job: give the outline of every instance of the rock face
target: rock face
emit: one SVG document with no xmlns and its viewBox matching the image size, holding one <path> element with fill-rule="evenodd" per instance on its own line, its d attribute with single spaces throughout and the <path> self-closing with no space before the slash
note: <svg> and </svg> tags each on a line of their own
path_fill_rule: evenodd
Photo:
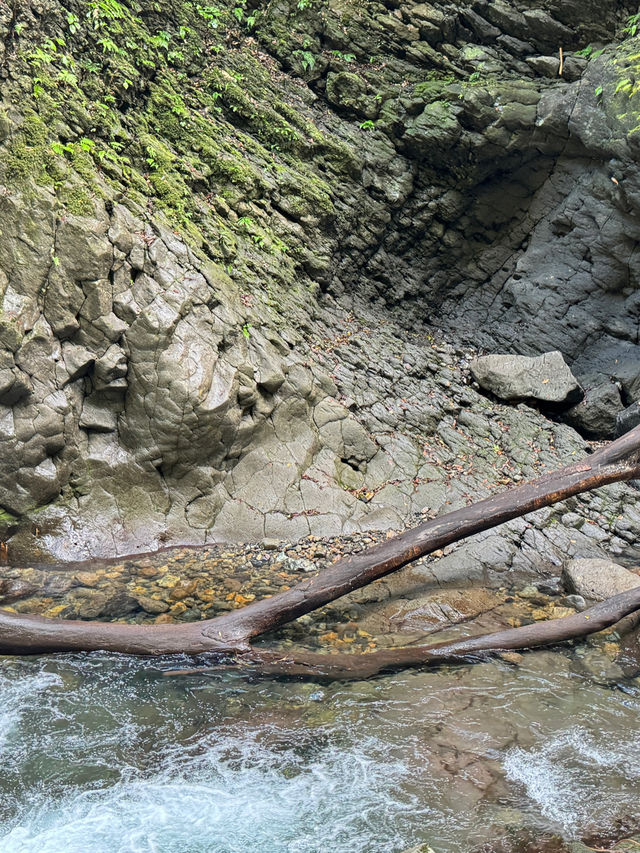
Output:
<svg viewBox="0 0 640 853">
<path fill-rule="evenodd" d="M 601 601 L 627 590 L 640 586 L 640 576 L 615 563 L 606 560 L 594 559 L 579 559 L 570 561 L 563 567 L 563 579 L 568 591 L 592 600 Z"/>
<path fill-rule="evenodd" d="M 582 397 L 582 390 L 559 351 L 554 351 L 538 357 L 494 354 L 484 356 L 474 359 L 470 366 L 471 373 L 480 386 L 504 400 L 532 399 L 548 403 L 564 404 L 574 402 Z"/>
<path fill-rule="evenodd" d="M 39 0 L 37 4 L 0 5 L 0 538 L 13 559 L 32 555 L 68 557 L 152 549 L 165 543 L 328 535 L 371 527 L 400 527 L 413 513 L 436 512 L 513 476 L 530 476 L 584 449 L 579 435 L 528 410 L 491 406 L 468 385 L 469 344 L 530 356 L 559 349 L 595 402 L 571 420 L 588 434 L 609 432 L 613 417 L 640 394 L 636 244 L 640 235 L 635 92 L 625 91 L 625 62 L 633 78 L 635 38 L 588 61 L 582 48 L 609 40 L 626 15 L 618 3 L 545 3 L 541 10 L 525 0 L 417 3 L 249 3 L 245 12 L 228 0 L 211 7 L 160 0 L 105 5 Z M 637 521 L 632 508 L 622 526 L 606 528 L 617 549 L 634 540 Z M 551 560 L 569 547 L 554 533 L 542 534 Z M 436 317 L 455 344 L 421 324 Z M 557 44 L 565 47 L 565 72 L 557 76 Z M 594 500 L 589 505 L 600 522 L 611 514 Z M 610 500 L 617 510 L 627 504 L 622 486 Z M 529 555 L 540 545 L 529 530 Z"/>
</svg>

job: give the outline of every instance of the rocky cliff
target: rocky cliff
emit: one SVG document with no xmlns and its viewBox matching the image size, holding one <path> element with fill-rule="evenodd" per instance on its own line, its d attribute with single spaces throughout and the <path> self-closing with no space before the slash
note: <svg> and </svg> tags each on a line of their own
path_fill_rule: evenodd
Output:
<svg viewBox="0 0 640 853">
<path fill-rule="evenodd" d="M 573 417 L 584 433 L 607 434 L 616 414 L 640 394 L 638 262 L 640 179 L 636 164 L 640 136 L 634 8 L 620 2 L 352 2 L 312 0 L 203 4 L 162 0 L 11 0 L 0 8 L 0 523 L 10 559 L 73 558 L 150 550 L 162 544 L 333 535 L 369 528 L 401 527 L 416 513 L 434 513 L 584 451 L 581 435 L 532 408 L 490 401 L 469 384 L 468 357 L 476 347 L 531 355 L 560 349 L 603 417 L 595 424 Z M 518 524 L 486 554 L 487 563 L 521 552 L 597 556 L 600 541 L 621 554 L 640 530 L 625 486 L 583 503 L 570 533 L 550 532 L 548 513 L 539 524 L 542 539 Z"/>
</svg>

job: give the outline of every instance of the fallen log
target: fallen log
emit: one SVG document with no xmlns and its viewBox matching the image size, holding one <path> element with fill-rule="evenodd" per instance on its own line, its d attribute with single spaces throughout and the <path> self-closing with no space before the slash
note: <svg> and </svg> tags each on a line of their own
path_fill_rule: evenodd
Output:
<svg viewBox="0 0 640 853">
<path fill-rule="evenodd" d="M 478 502 L 426 522 L 357 555 L 339 560 L 310 579 L 302 581 L 288 590 L 209 620 L 182 625 L 145 626 L 52 619 L 0 610 L 0 654 L 30 654 L 101 650 L 148 656 L 182 653 L 192 655 L 208 652 L 248 653 L 250 640 L 386 575 L 435 550 L 474 534 L 585 491 L 616 482 L 640 477 L 640 430 L 640 426 L 583 460 Z"/>
<path fill-rule="evenodd" d="M 568 616 L 454 641 L 424 646 L 414 646 L 361 654 L 336 654 L 275 652 L 270 650 L 252 649 L 238 657 L 238 663 L 254 670 L 261 675 L 284 676 L 302 676 L 335 680 L 366 679 L 384 672 L 411 667 L 458 662 L 471 656 L 547 646 L 581 638 L 601 631 L 640 609 L 640 586 L 612 597 L 581 612 Z M 211 674 L 229 666 L 224 662 L 219 666 L 165 671 L 164 675 L 192 675 Z"/>
</svg>

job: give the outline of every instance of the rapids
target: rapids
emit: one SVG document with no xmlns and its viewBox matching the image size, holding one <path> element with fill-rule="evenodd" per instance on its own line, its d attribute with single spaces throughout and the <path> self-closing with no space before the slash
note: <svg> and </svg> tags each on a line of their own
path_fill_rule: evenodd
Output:
<svg viewBox="0 0 640 853">
<path fill-rule="evenodd" d="M 571 653 L 541 652 L 528 654 L 517 668 L 499 660 L 429 672 L 408 672 L 351 685 L 248 680 L 236 674 L 210 679 L 164 678 L 161 669 L 175 666 L 176 659 L 159 663 L 102 654 L 3 660 L 0 681 L 0 760 L 0 850 L 4 853 L 368 853 L 396 853 L 424 842 L 437 853 L 466 851 L 511 826 L 558 832 L 567 839 L 578 838 L 590 828 L 635 812 L 640 786 L 640 687 L 637 679 L 606 680 L 585 666 L 583 646 Z"/>
</svg>

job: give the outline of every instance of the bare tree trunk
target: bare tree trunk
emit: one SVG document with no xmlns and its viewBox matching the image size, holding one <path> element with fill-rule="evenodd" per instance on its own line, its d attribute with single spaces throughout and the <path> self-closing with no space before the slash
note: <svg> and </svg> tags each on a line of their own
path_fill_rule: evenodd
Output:
<svg viewBox="0 0 640 853">
<path fill-rule="evenodd" d="M 382 672 L 423 665 L 449 663 L 471 655 L 535 648 L 587 636 L 609 627 L 640 608 L 640 586 L 615 596 L 580 613 L 569 616 L 451 642 L 386 650 L 362 654 L 329 654 L 286 652 L 252 649 L 240 657 L 241 664 L 254 667 L 256 672 L 269 675 L 308 676 L 332 679 L 366 679 Z M 165 675 L 188 675 L 214 672 L 228 665 L 223 662 L 220 666 L 168 671 Z"/>
<path fill-rule="evenodd" d="M 59 620 L 0 611 L 0 653 L 15 654 L 102 650 L 149 656 L 177 653 L 234 652 L 244 655 L 250 650 L 250 640 L 392 572 L 428 553 L 471 535 L 579 493 L 612 483 L 640 477 L 640 426 L 584 460 L 418 526 L 357 555 L 339 560 L 313 578 L 303 581 L 286 591 L 212 619 L 186 625 L 162 626 L 144 626 Z"/>
</svg>

